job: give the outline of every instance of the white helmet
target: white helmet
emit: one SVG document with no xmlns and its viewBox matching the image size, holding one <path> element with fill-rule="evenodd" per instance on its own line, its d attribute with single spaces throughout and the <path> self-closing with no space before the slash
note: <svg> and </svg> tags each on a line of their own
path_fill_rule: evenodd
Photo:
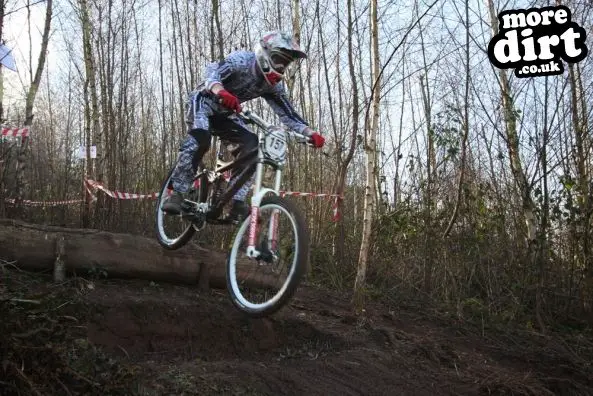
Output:
<svg viewBox="0 0 593 396">
<path fill-rule="evenodd" d="M 270 85 L 274 85 L 280 81 L 283 77 L 284 71 L 289 64 L 296 59 L 306 58 L 307 54 L 302 50 L 299 45 L 290 34 L 278 31 L 266 32 L 255 48 L 256 60 L 259 68 Z"/>
</svg>

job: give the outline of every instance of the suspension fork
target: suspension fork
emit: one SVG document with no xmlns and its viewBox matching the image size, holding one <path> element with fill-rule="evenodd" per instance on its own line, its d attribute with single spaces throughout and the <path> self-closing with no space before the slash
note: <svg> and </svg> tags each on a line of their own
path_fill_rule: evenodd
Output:
<svg viewBox="0 0 593 396">
<path fill-rule="evenodd" d="M 247 251 L 247 256 L 251 258 L 255 258 L 259 257 L 260 253 L 256 248 L 256 242 L 258 230 L 258 219 L 259 211 L 262 199 L 267 193 L 271 192 L 278 195 L 281 183 L 281 169 L 276 169 L 274 189 L 266 188 L 262 188 L 262 184 L 264 169 L 263 171 L 264 164 L 261 159 L 256 165 L 254 191 L 251 201 L 251 208 L 249 228 L 249 235 Z M 268 241 L 271 249 L 275 249 L 277 244 L 278 225 L 278 209 L 274 210 L 268 231 Z"/>
<path fill-rule="evenodd" d="M 261 188 L 263 177 L 263 162 L 261 159 L 257 162 L 255 174 L 254 190 L 251 202 L 251 206 L 249 230 L 249 234 L 247 252 L 247 256 L 251 258 L 255 258 L 259 257 L 260 253 L 255 247 L 257 234 L 259 209 L 263 195 L 265 194 L 267 189 L 263 189 Z M 258 158 L 262 158 L 261 154 Z"/>
<path fill-rule="evenodd" d="M 271 250 L 276 250 L 278 241 L 278 226 L 279 210 L 275 208 L 272 215 L 272 219 L 270 222 L 268 236 L 268 240 L 269 246 Z M 275 177 L 274 190 L 280 195 L 281 177 L 282 173 L 281 169 L 276 169 Z"/>
</svg>

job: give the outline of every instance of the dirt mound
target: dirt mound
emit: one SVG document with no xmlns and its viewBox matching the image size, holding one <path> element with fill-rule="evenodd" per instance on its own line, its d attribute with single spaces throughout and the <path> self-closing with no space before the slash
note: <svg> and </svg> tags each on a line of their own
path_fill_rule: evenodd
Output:
<svg viewBox="0 0 593 396">
<path fill-rule="evenodd" d="M 316 350 L 329 350 L 336 351 L 344 347 L 345 343 L 340 336 L 319 330 L 310 323 L 295 318 L 273 319 L 251 319 L 240 314 L 229 305 L 225 294 L 200 296 L 191 289 L 162 288 L 155 285 L 139 293 L 122 292 L 119 286 L 106 285 L 99 290 L 86 296 L 86 301 L 94 301 L 93 314 L 88 325 L 88 337 L 92 343 L 103 346 L 111 352 L 138 361 L 149 360 L 163 362 L 200 360 L 207 361 L 264 358 L 277 355 L 283 351 Z"/>
<path fill-rule="evenodd" d="M 235 310 L 224 291 L 198 294 L 196 288 L 139 281 L 128 281 L 69 279 L 64 285 L 52 285 L 49 278 L 4 269 L 0 289 L 0 357 L 0 395 L 52 394 L 201 395 L 217 394 L 248 395 L 392 395 L 493 395 L 593 394 L 592 341 L 581 335 L 568 340 L 518 332 L 478 328 L 445 316 L 431 315 L 421 309 L 370 305 L 364 318 L 355 318 L 350 313 L 347 296 L 306 286 L 301 288 L 290 305 L 271 318 L 250 319 Z"/>
</svg>

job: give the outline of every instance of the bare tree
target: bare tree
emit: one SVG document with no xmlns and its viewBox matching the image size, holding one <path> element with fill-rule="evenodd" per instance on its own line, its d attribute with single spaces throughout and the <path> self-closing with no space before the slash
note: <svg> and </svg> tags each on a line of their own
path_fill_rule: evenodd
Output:
<svg viewBox="0 0 593 396">
<path fill-rule="evenodd" d="M 3 74 L 3 67 L 0 63 L 0 123 L 4 122 L 3 121 L 3 111 L 4 113 L 3 106 L 4 93 Z M 3 44 L 4 40 L 3 39 L 3 32 L 4 22 L 6 3 L 7 0 L 0 0 L 0 44 Z M 4 203 L 0 203 L 1 206 Z"/>
<path fill-rule="evenodd" d="M 223 60 L 225 55 L 224 52 L 222 27 L 220 21 L 219 15 L 220 13 L 220 9 L 219 0 L 212 0 L 212 12 L 217 34 L 217 40 L 214 39 L 214 34 L 211 38 L 212 41 L 217 43 L 218 50 L 218 54 L 216 58 Z"/>
<path fill-rule="evenodd" d="M 370 245 L 370 239 L 372 230 L 375 201 L 376 159 L 376 137 L 379 126 L 380 106 L 380 75 L 381 71 L 379 49 L 378 22 L 377 0 L 371 0 L 370 16 L 371 30 L 372 66 L 372 73 L 374 85 L 374 89 L 372 99 L 372 106 L 373 110 L 370 126 L 366 131 L 365 136 L 366 174 L 363 226 L 362 237 L 358 267 L 354 288 L 354 295 L 353 300 L 355 309 L 361 310 L 364 303 L 365 285 Z"/>
<path fill-rule="evenodd" d="M 464 103 L 463 110 L 463 134 L 461 144 L 461 155 L 459 175 L 459 179 L 457 189 L 455 207 L 444 234 L 444 238 L 448 236 L 458 216 L 462 198 L 462 193 L 466 169 L 467 145 L 467 141 L 469 133 L 469 92 L 471 75 L 470 62 L 470 32 L 469 9 L 469 5 L 468 0 L 465 0 L 465 77 Z"/>
<path fill-rule="evenodd" d="M 95 69 L 95 62 L 93 54 L 93 46 L 91 38 L 91 31 L 92 27 L 89 15 L 89 6 L 87 0 L 79 0 L 78 4 L 79 10 L 79 16 L 82 29 L 82 36 L 83 56 L 85 68 L 85 78 L 83 88 L 83 94 L 85 106 L 85 139 L 86 157 L 85 164 L 86 168 L 82 177 L 89 177 L 96 180 L 95 168 L 91 166 L 91 142 L 94 140 L 99 128 L 98 100 L 97 95 Z M 83 227 L 89 226 L 90 218 L 90 202 L 83 203 L 82 222 Z M 86 189 L 82 182 L 82 194 L 86 197 Z M 97 152 L 101 153 L 101 146 L 97 146 Z"/>
<path fill-rule="evenodd" d="M 513 177 L 521 198 L 523 218 L 526 226 L 526 233 L 525 238 L 527 245 L 528 256 L 532 265 L 537 264 L 538 256 L 538 244 L 541 244 L 541 235 L 536 218 L 536 206 L 531 195 L 532 186 L 529 182 L 521 161 L 517 122 L 518 115 L 515 106 L 513 95 L 506 71 L 502 69 L 499 72 L 499 76 L 501 96 L 507 147 Z M 491 25 L 493 36 L 499 33 L 498 21 L 496 17 L 493 0 L 488 0 L 488 7 L 490 15 Z M 545 326 L 541 317 L 538 312 L 538 321 L 541 329 L 544 330 Z"/>
<path fill-rule="evenodd" d="M 49 41 L 52 13 L 52 0 L 47 0 L 45 20 L 40 51 L 36 71 L 34 76 L 30 83 L 26 99 L 25 110 L 25 126 L 31 126 L 33 121 L 33 108 L 43 72 L 45 64 L 47 49 Z M 24 175 L 25 171 L 26 152 L 27 148 L 28 138 L 24 137 L 20 146 L 17 159 L 17 203 L 22 202 L 24 194 L 26 180 Z"/>
</svg>

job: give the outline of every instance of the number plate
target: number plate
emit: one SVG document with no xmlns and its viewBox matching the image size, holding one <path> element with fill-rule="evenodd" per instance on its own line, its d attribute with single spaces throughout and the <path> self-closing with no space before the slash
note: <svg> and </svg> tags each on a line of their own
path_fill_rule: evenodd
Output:
<svg viewBox="0 0 593 396">
<path fill-rule="evenodd" d="M 284 131 L 280 129 L 276 130 L 270 130 L 268 134 L 266 134 L 265 138 L 265 142 L 264 146 L 266 154 L 273 160 L 278 161 L 282 161 L 286 154 L 287 148 L 287 144 L 286 135 Z"/>
</svg>

